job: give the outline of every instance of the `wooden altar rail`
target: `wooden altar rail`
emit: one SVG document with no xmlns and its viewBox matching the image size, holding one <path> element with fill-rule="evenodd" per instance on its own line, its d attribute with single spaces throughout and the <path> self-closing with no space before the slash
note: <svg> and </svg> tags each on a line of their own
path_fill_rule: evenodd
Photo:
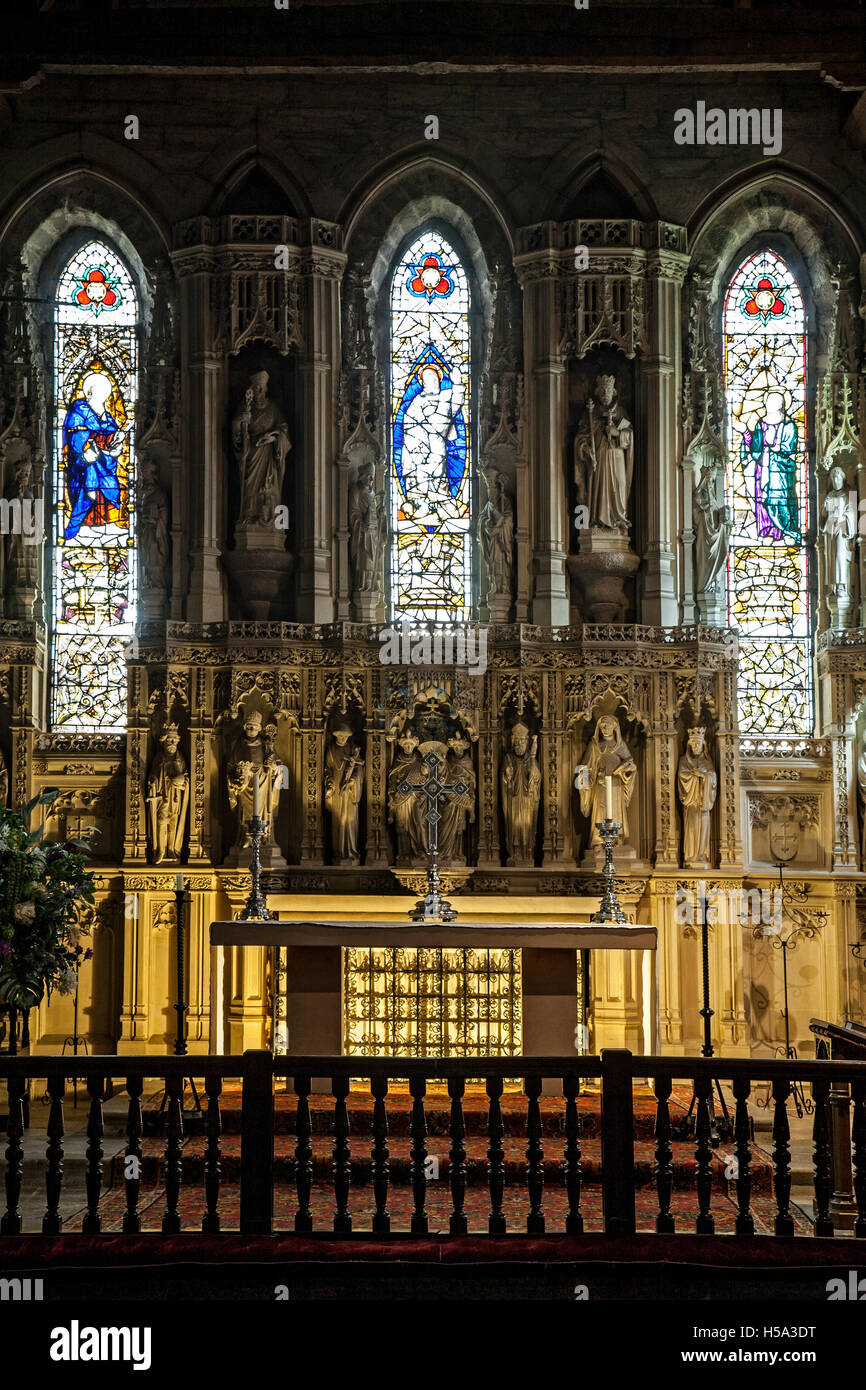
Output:
<svg viewBox="0 0 866 1390">
<path fill-rule="evenodd" d="M 747 1104 L 753 1082 L 771 1083 L 773 1102 L 774 1233 L 779 1237 L 796 1234 L 790 1207 L 790 1135 L 786 1104 L 794 1081 L 810 1085 L 815 1102 L 813 1134 L 814 1235 L 834 1235 L 830 1206 L 833 1193 L 828 1109 L 832 1091 L 849 1089 L 853 1105 L 852 1154 L 857 1215 L 854 1236 L 866 1239 L 866 1062 L 735 1060 L 636 1056 L 624 1050 L 606 1050 L 598 1057 L 427 1058 L 277 1057 L 267 1051 L 248 1051 L 239 1056 L 170 1057 L 123 1056 L 0 1058 L 0 1078 L 8 1089 L 6 1205 L 0 1235 L 22 1235 L 19 1207 L 23 1176 L 26 1089 L 29 1081 L 47 1078 L 46 1212 L 41 1226 L 44 1235 L 62 1234 L 63 1105 L 68 1079 L 85 1078 L 89 1097 L 83 1234 L 102 1231 L 103 1159 L 103 1103 L 107 1078 L 123 1080 L 128 1100 L 122 1233 L 139 1234 L 144 1080 L 158 1078 L 166 1089 L 163 1234 L 180 1233 L 184 1078 L 202 1079 L 205 1096 L 204 1213 L 200 1229 L 211 1235 L 221 1230 L 221 1093 L 224 1080 L 241 1080 L 240 1233 L 259 1236 L 273 1233 L 274 1104 L 275 1080 L 290 1080 L 297 1100 L 294 1165 L 297 1206 L 293 1226 L 298 1234 L 314 1232 L 310 1201 L 313 1180 L 310 1099 L 312 1078 L 329 1078 L 333 1097 L 333 1233 L 350 1236 L 351 1147 L 347 1106 L 351 1079 L 368 1078 L 373 1102 L 370 1143 L 374 1235 L 389 1235 L 388 1080 L 407 1077 L 412 1101 L 410 1166 L 413 1195 L 412 1234 L 426 1235 L 427 1141 L 424 1102 L 428 1080 L 446 1080 L 450 1106 L 449 1180 L 451 1200 L 450 1235 L 467 1234 L 465 1128 L 462 1102 L 467 1078 L 484 1077 L 488 1102 L 487 1147 L 488 1234 L 506 1234 L 504 1128 L 500 1102 L 506 1079 L 522 1078 L 526 1100 L 526 1233 L 544 1234 L 544 1138 L 553 1157 L 549 1135 L 544 1137 L 540 1101 L 543 1079 L 557 1078 L 565 1101 L 562 1139 L 557 1138 L 556 1156 L 562 1159 L 567 1200 L 566 1233 L 583 1233 L 579 1099 L 582 1081 L 601 1080 L 603 1228 L 613 1236 L 635 1234 L 633 1081 L 652 1078 L 656 1107 L 656 1232 L 674 1234 L 672 1125 L 669 1101 L 675 1080 L 691 1081 L 695 1096 L 696 1234 L 712 1235 L 712 1089 L 717 1080 L 731 1083 L 735 1104 L 733 1140 L 736 1159 L 737 1235 L 752 1235 L 750 1126 Z"/>
</svg>

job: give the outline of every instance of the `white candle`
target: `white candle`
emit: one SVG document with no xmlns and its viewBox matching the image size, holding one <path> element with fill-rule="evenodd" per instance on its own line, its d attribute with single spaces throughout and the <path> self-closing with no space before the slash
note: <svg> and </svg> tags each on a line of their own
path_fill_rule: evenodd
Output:
<svg viewBox="0 0 866 1390">
<path fill-rule="evenodd" d="M 607 820 L 613 821 L 613 780 L 612 775 L 605 776 L 605 812 Z"/>
<path fill-rule="evenodd" d="M 257 769 L 254 770 L 253 791 L 253 816 L 259 819 L 261 808 L 261 796 L 259 774 Z"/>
<path fill-rule="evenodd" d="M 176 892 L 181 893 L 185 892 L 185 887 L 182 873 L 178 872 L 176 876 Z"/>
</svg>

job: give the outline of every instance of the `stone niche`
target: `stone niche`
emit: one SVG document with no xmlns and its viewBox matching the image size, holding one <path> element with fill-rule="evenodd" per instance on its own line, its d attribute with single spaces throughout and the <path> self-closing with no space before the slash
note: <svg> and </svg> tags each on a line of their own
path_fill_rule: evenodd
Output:
<svg viewBox="0 0 866 1390">
<path fill-rule="evenodd" d="M 222 562 L 229 578 L 230 618 L 237 620 L 291 620 L 295 615 L 293 580 L 297 517 L 300 513 L 300 481 L 297 461 L 295 360 L 256 342 L 228 360 L 228 406 L 225 433 L 228 484 L 227 497 L 227 546 Z M 267 373 L 266 395 L 285 424 L 290 447 L 285 456 L 282 483 L 273 500 L 281 509 L 278 515 L 274 506 L 262 507 L 260 515 L 254 505 L 255 497 L 261 498 L 260 475 L 264 469 L 261 457 L 270 445 L 259 440 L 260 459 L 253 461 L 253 487 L 245 489 L 238 447 L 241 430 L 239 416 L 252 383 L 262 373 Z M 248 449 L 255 451 L 255 403 L 253 407 Z"/>
<path fill-rule="evenodd" d="M 640 561 L 634 550 L 636 458 L 634 380 L 633 364 L 618 350 L 602 347 L 580 360 L 570 362 L 568 377 L 568 403 L 569 445 L 566 456 L 571 546 L 566 565 L 571 579 L 572 621 L 619 623 L 632 622 L 635 612 L 635 577 Z M 599 431 L 603 430 L 603 410 L 595 396 L 597 381 L 609 377 L 615 382 L 614 419 L 625 416 L 631 427 L 631 452 L 632 475 L 625 512 L 626 524 L 617 528 L 599 524 L 589 496 L 592 472 L 599 476 L 605 461 L 598 458 Z M 590 418 L 594 428 L 587 434 Z"/>
</svg>

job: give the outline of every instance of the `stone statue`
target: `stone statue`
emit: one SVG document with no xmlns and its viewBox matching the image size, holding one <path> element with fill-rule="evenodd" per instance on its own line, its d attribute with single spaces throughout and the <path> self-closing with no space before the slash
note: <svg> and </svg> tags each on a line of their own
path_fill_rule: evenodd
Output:
<svg viewBox="0 0 866 1390">
<path fill-rule="evenodd" d="M 678 761 L 677 786 L 683 813 L 683 863 L 686 868 L 709 868 L 709 845 L 711 813 L 717 798 L 718 778 L 714 765 L 706 750 L 706 729 L 696 726 L 688 731 L 687 749 Z"/>
<path fill-rule="evenodd" d="M 519 720 L 511 729 L 511 750 L 504 755 L 500 778 L 509 866 L 533 864 L 537 820 L 541 789 L 541 775 L 537 758 L 537 735 L 530 740 L 530 729 Z"/>
<path fill-rule="evenodd" d="M 574 447 L 575 478 L 579 503 L 587 506 L 590 526 L 604 528 L 626 536 L 629 530 L 628 507 L 633 475 L 633 428 L 617 400 L 615 378 L 611 375 L 600 375 L 596 381 L 593 394 L 588 397 L 584 414 L 579 425 Z"/>
<path fill-rule="evenodd" d="M 717 579 L 726 564 L 731 530 L 731 509 L 717 503 L 717 471 L 711 466 L 704 468 L 700 474 L 696 474 L 693 492 L 693 524 L 695 540 L 695 593 L 701 595 L 713 590 Z"/>
<path fill-rule="evenodd" d="M 276 846 L 273 836 L 274 822 L 283 773 L 274 753 L 272 740 L 273 726 L 262 729 L 263 717 L 258 710 L 250 709 L 244 714 L 242 731 L 235 740 L 227 767 L 227 782 L 230 807 L 237 812 L 238 820 L 237 849 L 247 849 L 252 845 L 247 825 L 253 814 L 254 802 L 254 783 L 258 781 L 259 791 L 260 816 L 267 822 L 262 840 L 263 846 Z"/>
<path fill-rule="evenodd" d="M 267 389 L 269 375 L 265 370 L 253 373 L 241 406 L 233 420 L 232 437 L 240 475 L 240 496 L 239 523 L 245 525 L 274 527 L 276 508 L 280 505 L 287 457 L 291 444 L 285 419 Z"/>
<path fill-rule="evenodd" d="M 388 778 L 389 819 L 394 824 L 397 840 L 397 862 L 409 862 L 428 853 L 424 833 L 426 826 L 421 810 L 418 792 L 399 792 L 400 782 L 408 781 L 414 784 L 420 783 L 425 770 L 418 750 L 419 739 L 412 729 L 406 728 L 397 740 L 399 751 L 395 756 Z"/>
<path fill-rule="evenodd" d="M 486 474 L 489 497 L 479 519 L 479 532 L 489 580 L 489 594 L 494 595 L 507 595 L 510 601 L 512 593 L 514 559 L 513 555 L 514 523 L 513 507 L 506 488 L 506 480 L 503 474 L 492 468 Z"/>
<path fill-rule="evenodd" d="M 599 719 L 592 737 L 586 746 L 580 762 L 588 769 L 585 785 L 579 791 L 581 812 L 590 822 L 590 848 L 601 848 L 603 843 L 596 824 L 606 818 L 606 776 L 612 776 L 612 819 L 621 824 L 620 843 L 625 844 L 629 839 L 628 807 L 633 794 L 636 765 L 629 748 L 622 735 L 618 718 L 612 715 L 602 715 Z"/>
<path fill-rule="evenodd" d="M 383 585 L 383 557 L 388 535 L 388 530 L 383 501 L 376 494 L 374 487 L 374 467 L 370 463 L 361 465 L 356 481 L 350 489 L 349 506 L 349 521 L 351 541 L 351 553 L 354 589 L 356 593 L 381 594 Z"/>
<path fill-rule="evenodd" d="M 858 762 L 857 776 L 862 818 L 861 827 L 861 871 L 866 873 L 866 740 L 864 742 Z"/>
<path fill-rule="evenodd" d="M 335 864 L 359 863 L 358 839 L 359 811 L 364 783 L 364 764 L 359 744 L 353 741 L 353 730 L 349 722 L 340 722 L 334 727 L 326 754 L 324 781 L 324 803 L 331 816 L 332 846 Z"/>
<path fill-rule="evenodd" d="M 189 797 L 190 778 L 185 758 L 179 747 L 180 736 L 177 724 L 169 723 L 159 737 L 159 745 L 152 761 L 147 782 L 148 819 L 151 845 L 155 863 L 178 861 L 180 855 L 185 829 Z"/>
<path fill-rule="evenodd" d="M 155 462 L 145 454 L 142 464 L 139 521 L 139 536 L 142 586 L 163 590 L 168 587 L 169 539 L 169 510 L 167 493 L 160 485 Z"/>
<path fill-rule="evenodd" d="M 9 511 L 8 533 L 4 537 L 3 571 L 7 599 L 11 598 L 12 590 L 19 585 L 36 585 L 39 565 L 40 547 L 44 534 L 44 500 L 36 498 L 35 468 L 28 454 L 19 457 L 10 468 L 10 481 L 5 493 Z M 12 522 L 20 505 L 20 521 Z"/>
<path fill-rule="evenodd" d="M 823 573 L 826 596 L 848 599 L 851 582 L 851 569 L 856 523 L 856 519 L 852 517 L 844 471 L 837 465 L 830 469 L 829 477 L 830 487 L 825 498 L 821 521 Z"/>
<path fill-rule="evenodd" d="M 465 862 L 464 834 L 467 822 L 474 823 L 476 777 L 469 751 L 469 742 L 457 731 L 448 741 L 448 754 L 443 779 L 446 786 L 452 789 L 458 784 L 466 784 L 467 790 L 462 794 L 452 793 L 440 801 L 441 820 L 438 829 L 439 858 L 442 863 Z"/>
</svg>

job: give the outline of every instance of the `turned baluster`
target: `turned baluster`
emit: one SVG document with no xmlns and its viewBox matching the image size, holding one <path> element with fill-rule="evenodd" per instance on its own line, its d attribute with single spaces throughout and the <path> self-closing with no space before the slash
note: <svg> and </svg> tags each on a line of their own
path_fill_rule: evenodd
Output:
<svg viewBox="0 0 866 1390">
<path fill-rule="evenodd" d="M 738 1211 L 735 1226 L 736 1235 L 753 1235 L 755 1228 L 750 1206 L 752 1180 L 751 1175 L 750 1120 L 747 1102 L 750 1095 L 751 1087 L 750 1079 L 739 1077 L 733 1080 L 732 1087 L 736 1103 L 734 1126 L 736 1177 L 735 1176 Z"/>
<path fill-rule="evenodd" d="M 772 1092 L 774 1100 L 773 1142 L 774 1184 L 776 1196 L 777 1210 L 774 1226 L 775 1234 L 781 1236 L 795 1234 L 794 1222 L 789 1209 L 791 1184 L 789 1139 L 790 1133 L 786 1104 L 791 1088 L 788 1079 L 775 1079 L 772 1084 Z"/>
<path fill-rule="evenodd" d="M 528 1099 L 527 1122 L 527 1186 L 530 1205 L 526 1228 L 528 1234 L 540 1234 L 545 1232 L 545 1221 L 542 1205 L 544 1173 L 541 1116 L 539 1102 L 542 1085 L 541 1076 L 525 1077 L 524 1090 Z"/>
<path fill-rule="evenodd" d="M 857 1217 L 854 1229 L 855 1238 L 866 1238 L 866 1081 L 860 1077 L 852 1081 L 851 1092 L 853 1102 L 852 1135 L 853 1186 L 857 1209 Z"/>
<path fill-rule="evenodd" d="M 672 1091 L 672 1077 L 663 1075 L 654 1078 L 654 1092 L 657 1103 L 655 1130 L 656 1185 L 659 1209 L 656 1218 L 656 1232 L 662 1234 L 675 1233 L 675 1222 L 671 1210 L 671 1202 L 674 1176 L 671 1121 L 668 1101 Z"/>
<path fill-rule="evenodd" d="M 452 1235 L 466 1235 L 468 1230 L 467 1219 L 464 1211 L 466 1180 L 465 1124 L 462 1101 L 466 1084 L 462 1077 L 451 1077 L 448 1081 L 448 1093 L 451 1100 L 449 1127 L 450 1138 L 449 1167 L 452 1210 L 449 1220 L 449 1230 Z"/>
<path fill-rule="evenodd" d="M 387 1143 L 388 1128 L 385 1101 L 388 1091 L 388 1081 L 385 1075 L 374 1075 L 371 1079 L 371 1093 L 374 1099 L 372 1123 L 372 1182 L 374 1193 L 375 1208 L 372 1220 L 373 1233 L 387 1234 L 390 1230 L 390 1218 L 387 1208 L 387 1200 L 389 1180 L 389 1151 Z"/>
<path fill-rule="evenodd" d="M 104 1078 L 100 1076 L 90 1076 L 87 1082 L 87 1089 L 90 1096 L 90 1103 L 87 1126 L 87 1142 L 85 1184 L 87 1199 L 87 1210 L 82 1222 L 82 1234 L 98 1234 L 101 1229 L 99 1205 L 102 1184 L 103 1132 L 103 1112 Z"/>
<path fill-rule="evenodd" d="M 220 1232 L 221 1223 L 218 1207 L 222 1172 L 221 1159 L 221 1136 L 222 1130 L 220 1100 L 222 1088 L 222 1078 L 216 1074 L 210 1074 L 205 1076 L 205 1089 L 207 1097 L 206 1128 L 206 1145 L 204 1167 L 204 1177 L 206 1209 L 202 1219 L 202 1233 L 213 1234 Z"/>
<path fill-rule="evenodd" d="M 714 1234 L 714 1219 L 711 1214 L 712 1174 L 712 1157 L 710 1104 L 712 1093 L 712 1078 L 708 1075 L 703 1075 L 695 1079 L 696 1112 L 695 1133 L 696 1142 L 695 1157 L 697 1166 L 696 1183 L 699 1210 L 696 1222 L 696 1233 L 701 1234 Z"/>
<path fill-rule="evenodd" d="M 65 1081 L 62 1075 L 48 1078 L 48 1092 L 50 1099 L 50 1108 L 47 1126 L 46 1169 L 46 1192 L 47 1204 L 42 1223 L 42 1234 L 47 1235 L 58 1235 L 62 1229 L 62 1219 L 59 1209 L 62 1186 L 64 1149 L 63 1145 L 64 1127 L 64 1115 L 63 1104 L 65 1092 Z"/>
<path fill-rule="evenodd" d="M 0 1222 L 0 1235 L 17 1235 L 21 1233 L 21 1217 L 19 1207 L 23 1178 L 23 1166 L 24 1100 L 26 1083 L 22 1075 L 14 1074 L 9 1076 L 7 1084 L 8 1102 L 7 1145 L 5 1153 L 7 1164 L 5 1184 L 7 1202 L 6 1211 Z M 14 1026 L 10 1017 L 10 1027 Z"/>
<path fill-rule="evenodd" d="M 311 1088 L 311 1079 L 309 1075 L 302 1074 L 294 1076 L 294 1090 L 297 1097 L 296 1123 L 295 1178 L 298 1206 L 294 1221 L 294 1228 L 297 1233 L 311 1233 L 314 1227 L 310 1203 L 313 1175 L 311 1135 L 312 1127 L 309 1100 Z"/>
<path fill-rule="evenodd" d="M 412 1097 L 412 1109 L 410 1122 L 411 1146 L 410 1154 L 413 1195 L 413 1211 L 411 1219 L 411 1234 L 428 1234 L 429 1223 L 426 1211 L 427 1175 L 426 1167 L 428 1152 L 426 1144 L 427 1131 L 424 1098 L 426 1094 L 426 1078 L 414 1074 L 410 1079 L 410 1093 Z"/>
<path fill-rule="evenodd" d="M 178 1206 L 182 1175 L 183 1114 L 182 1110 L 183 1076 L 178 1072 L 166 1077 L 167 1113 L 165 1157 L 165 1181 L 166 1207 L 162 1220 L 162 1234 L 180 1234 L 181 1224 Z"/>
<path fill-rule="evenodd" d="M 830 1215 L 830 1205 L 833 1189 L 831 1151 L 828 1117 L 829 1080 L 818 1080 L 812 1084 L 812 1095 L 814 1106 L 813 1133 L 813 1151 L 815 1206 L 814 1231 L 816 1236 L 831 1236 L 835 1233 Z"/>
<path fill-rule="evenodd" d="M 348 1204 L 351 1181 L 351 1154 L 349 1140 L 349 1121 L 346 1101 L 350 1088 L 349 1076 L 344 1075 L 334 1077 L 332 1083 L 332 1093 L 335 1099 L 333 1161 L 333 1179 L 336 1208 L 333 1220 L 334 1233 L 352 1233 L 352 1218 L 348 1208 Z"/>
<path fill-rule="evenodd" d="M 127 1142 L 124 1160 L 124 1178 L 126 1209 L 122 1221 L 123 1234 L 139 1234 L 141 1227 L 138 1205 L 141 1184 L 142 1164 L 141 1138 L 143 1129 L 141 1099 L 143 1088 L 143 1077 L 139 1073 L 126 1078 L 126 1090 L 129 1098 L 127 1114 Z"/>
<path fill-rule="evenodd" d="M 577 1102 L 580 1091 L 580 1079 L 572 1074 L 563 1077 L 563 1093 L 566 1100 L 565 1121 L 565 1182 L 568 1201 L 568 1210 L 566 1218 L 566 1233 L 570 1235 L 583 1233 L 583 1218 L 580 1212 L 580 1203 L 582 1176 L 580 1143 L 581 1125 Z"/>
<path fill-rule="evenodd" d="M 491 1207 L 488 1219 L 488 1230 L 491 1235 L 505 1234 L 507 1230 L 506 1220 L 503 1210 L 503 1202 L 505 1182 L 505 1167 L 503 1141 L 504 1130 L 500 1101 L 503 1091 L 503 1080 L 498 1077 L 488 1077 L 486 1081 L 486 1092 L 489 1100 L 487 1157 L 488 1161 L 488 1179 Z"/>
</svg>

